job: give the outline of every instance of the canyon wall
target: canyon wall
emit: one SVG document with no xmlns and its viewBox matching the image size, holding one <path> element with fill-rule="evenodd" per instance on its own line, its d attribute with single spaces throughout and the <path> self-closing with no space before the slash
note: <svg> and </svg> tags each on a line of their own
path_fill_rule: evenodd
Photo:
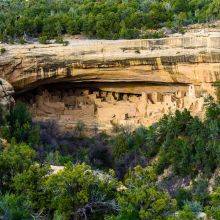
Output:
<svg viewBox="0 0 220 220">
<path fill-rule="evenodd" d="M 5 80 L 4 79 L 0 79 L 0 105 L 3 109 L 4 110 L 8 109 L 12 106 L 14 105 L 15 101 L 13 97 L 14 93 L 14 89 L 13 89 L 12 85 Z"/>
<path fill-rule="evenodd" d="M 20 90 L 46 83 L 65 81 L 76 81 L 80 82 L 84 81 L 107 82 L 140 82 L 189 84 L 201 85 L 203 83 L 212 83 L 219 79 L 220 61 L 220 32 L 208 33 L 201 35 L 192 34 L 188 36 L 173 37 L 154 40 L 119 40 L 115 41 L 91 40 L 72 40 L 68 46 L 64 46 L 55 44 L 47 45 L 32 44 L 26 45 L 0 45 L 7 50 L 4 54 L 0 55 L 0 77 L 6 79 L 14 86 L 15 90 Z"/>
<path fill-rule="evenodd" d="M 44 86 L 44 91 L 37 95 L 44 98 L 44 100 L 34 98 L 35 105 L 32 109 L 38 117 L 47 114 L 56 113 L 57 108 L 61 110 L 59 117 L 61 121 L 76 121 L 71 117 L 65 115 L 77 115 L 77 119 L 83 118 L 82 114 L 87 116 L 92 115 L 93 120 L 85 119 L 85 121 L 92 121 L 99 124 L 106 124 L 106 121 L 113 123 L 114 119 L 118 123 L 123 123 L 132 119 L 135 124 L 151 124 L 165 113 L 172 109 L 196 109 L 201 112 L 202 102 L 201 98 L 207 93 L 215 96 L 215 88 L 213 84 L 220 79 L 220 32 L 193 33 L 179 36 L 174 36 L 162 39 L 146 40 L 119 40 L 115 41 L 99 40 L 69 40 L 69 45 L 65 46 L 56 44 L 42 45 L 36 43 L 24 45 L 0 45 L 7 50 L 0 57 L 0 77 L 12 84 L 17 94 Z M 64 91 L 66 85 L 72 83 L 72 87 L 83 87 L 82 93 L 78 94 L 77 89 L 66 91 L 60 95 L 54 94 L 47 94 L 47 84 L 56 87 L 57 83 L 62 83 Z M 63 96 L 72 97 L 69 105 Z M 80 105 L 75 104 L 80 95 L 81 99 Z M 83 113 L 73 111 L 78 109 L 83 109 Z M 42 111 L 42 106 L 47 106 L 50 111 L 45 109 Z"/>
</svg>

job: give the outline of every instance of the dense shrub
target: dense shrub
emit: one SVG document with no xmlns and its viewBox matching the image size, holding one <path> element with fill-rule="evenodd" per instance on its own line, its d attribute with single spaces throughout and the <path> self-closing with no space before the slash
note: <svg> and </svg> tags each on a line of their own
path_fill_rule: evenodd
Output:
<svg viewBox="0 0 220 220">
<path fill-rule="evenodd" d="M 118 216 L 111 218 L 114 219 L 147 219 L 165 219 L 172 215 L 175 210 L 176 204 L 175 200 L 172 200 L 167 193 L 162 191 L 157 188 L 156 181 L 156 175 L 151 167 L 146 168 L 144 169 L 140 167 L 136 167 L 133 171 L 129 173 L 125 181 L 125 187 L 122 191 L 118 196 L 118 201 L 121 208 L 120 212 Z"/>
<path fill-rule="evenodd" d="M 13 194 L 6 194 L 2 196 L 0 196 L 0 217 L 3 219 L 29 219 L 31 218 L 31 214 L 28 209 L 28 204 L 23 201 L 23 198 Z"/>
<path fill-rule="evenodd" d="M 48 44 L 49 42 L 49 37 L 47 36 L 40 36 L 39 39 L 38 39 L 40 44 Z"/>
<path fill-rule="evenodd" d="M 48 204 L 50 201 L 48 200 L 48 196 L 45 191 L 43 185 L 47 178 L 50 173 L 50 170 L 48 166 L 41 166 L 37 164 L 32 164 L 29 168 L 23 171 L 22 173 L 18 173 L 13 179 L 13 188 L 15 193 L 22 199 L 24 203 L 28 204 L 28 209 L 30 213 L 38 213 L 40 209 L 41 210 L 48 208 Z"/>
<path fill-rule="evenodd" d="M 63 1 L 53 0 L 49 1 L 45 0 L 37 1 L 12 0 L 8 1 L 1 1 L 0 4 L 1 11 L 0 16 L 0 40 L 10 42 L 26 35 L 37 37 L 40 36 L 39 41 L 42 43 L 47 43 L 49 39 L 66 34 L 83 34 L 89 37 L 111 39 L 124 38 L 128 39 L 140 37 L 159 37 L 163 35 L 159 32 L 149 32 L 148 29 L 157 29 L 165 26 L 176 30 L 181 29 L 181 26 L 198 22 L 204 22 L 219 18 L 220 8 L 218 0 L 205 1 L 201 0 L 196 1 L 192 0 L 187 1 L 179 0 L 169 0 L 165 1 L 155 0 L 154 1 L 140 0 L 118 1 L 106 0 L 94 1 L 96 0 L 78 1 L 67 0 Z"/>
<path fill-rule="evenodd" d="M 192 207 L 188 204 L 186 204 L 183 208 L 183 209 L 178 212 L 175 217 L 171 218 L 174 220 L 193 220 L 197 219 L 197 213 L 193 212 Z"/>
<path fill-rule="evenodd" d="M 161 172 L 165 168 L 170 165 L 172 165 L 175 172 L 180 175 L 195 174 L 201 171 L 210 174 L 215 170 L 219 163 L 220 156 L 219 155 L 220 151 L 219 136 L 218 120 L 212 121 L 209 115 L 209 108 L 207 112 L 208 121 L 204 123 L 200 121 L 197 117 L 192 117 L 186 109 L 182 112 L 177 111 L 174 115 L 166 116 L 160 121 L 157 129 L 160 137 L 161 137 L 161 145 L 159 161 L 157 165 L 158 172 Z"/>
<path fill-rule="evenodd" d="M 211 193 L 210 197 L 210 201 L 208 206 L 206 207 L 206 211 L 208 214 L 208 216 L 213 218 L 214 219 L 220 219 L 220 187 L 218 187 L 215 191 Z"/>
<path fill-rule="evenodd" d="M 96 145 L 92 146 L 91 146 L 89 150 L 89 158 L 91 165 L 97 168 L 113 168 L 113 159 L 109 146 L 105 146 Z"/>
<path fill-rule="evenodd" d="M 5 122 L 5 112 L 2 106 L 0 106 L 0 126 L 3 126 Z"/>
<path fill-rule="evenodd" d="M 140 127 L 133 131 L 132 131 L 126 127 L 121 127 L 118 131 L 116 136 L 114 136 L 111 142 L 112 148 L 112 152 L 115 162 L 115 167 L 116 173 L 119 179 L 122 179 L 129 169 L 133 168 L 138 165 L 146 166 L 151 159 L 157 154 L 159 150 L 159 146 L 155 132 L 153 127 L 148 128 Z"/>
<path fill-rule="evenodd" d="M 207 204 L 209 192 L 208 194 L 208 184 L 209 186 L 208 180 L 204 177 L 199 177 L 195 180 L 193 180 L 192 189 L 192 194 L 193 200 L 198 202 L 202 205 L 205 206 Z"/>
<path fill-rule="evenodd" d="M 37 126 L 33 126 L 32 119 L 31 115 L 26 106 L 24 103 L 18 102 L 10 111 L 6 116 L 5 124 L 2 127 L 2 136 L 8 140 L 14 139 L 17 143 L 20 143 L 25 142 L 30 144 L 37 145 L 39 142 L 39 131 Z"/>
<path fill-rule="evenodd" d="M 218 126 L 217 128 L 219 128 L 220 126 L 220 104 L 215 102 L 213 98 L 212 97 L 208 97 L 205 104 L 206 104 L 207 109 L 206 114 L 206 123 L 209 123 L 211 120 L 211 122 L 215 121 L 216 122 Z M 217 131 L 218 133 L 218 130 Z"/>
<path fill-rule="evenodd" d="M 51 175 L 47 180 L 45 184 L 45 189 L 50 197 L 50 204 L 51 208 L 55 210 L 63 219 L 80 218 L 85 218 L 91 216 L 95 219 L 103 219 L 105 214 L 109 213 L 113 213 L 117 211 L 117 207 L 114 203 L 114 199 L 116 196 L 118 182 L 114 178 L 107 174 L 102 174 L 96 173 L 88 166 L 84 164 L 73 166 L 69 165 L 62 171 L 55 175 Z"/>
<path fill-rule="evenodd" d="M 34 161 L 36 155 L 33 149 L 32 149 L 26 145 L 13 145 L 13 144 L 1 152 L 0 153 L 0 177 L 1 175 L 0 182 L 0 193 L 10 189 L 12 185 L 12 181 L 15 175 L 22 172 L 30 167 L 30 166 Z"/>
<path fill-rule="evenodd" d="M 8 141 L 1 139 L 0 154 L 0 218 L 7 219 L 107 219 L 145 219 L 194 220 L 199 213 L 205 211 L 210 218 L 219 219 L 220 214 L 219 207 L 219 183 L 218 178 L 213 182 L 214 174 L 218 173 L 220 161 L 220 117 L 219 104 L 210 99 L 207 103 L 207 113 L 204 121 L 190 115 L 187 110 L 164 116 L 159 122 L 148 128 L 141 127 L 133 131 L 127 128 L 120 127 L 114 135 L 110 136 L 104 133 L 97 134 L 93 137 L 86 137 L 83 126 L 79 126 L 75 131 L 62 133 L 55 121 L 42 122 L 37 125 L 33 122 L 30 114 L 24 104 L 18 103 L 6 116 L 0 111 L 1 126 L 0 135 Z M 160 180 L 170 181 L 171 188 L 176 188 L 165 168 L 169 168 L 171 175 L 176 177 L 177 181 L 187 177 L 191 183 L 187 189 L 183 188 L 174 190 L 169 196 Z M 53 174 L 50 169 L 50 164 L 57 165 L 65 165 L 65 169 Z M 212 184 L 213 190 L 210 194 L 209 184 Z M 116 178 L 114 172 L 110 168 L 115 170 Z"/>
<path fill-rule="evenodd" d="M 6 49 L 4 48 L 0 48 L 0 54 L 2 54 L 6 52 Z"/>
</svg>

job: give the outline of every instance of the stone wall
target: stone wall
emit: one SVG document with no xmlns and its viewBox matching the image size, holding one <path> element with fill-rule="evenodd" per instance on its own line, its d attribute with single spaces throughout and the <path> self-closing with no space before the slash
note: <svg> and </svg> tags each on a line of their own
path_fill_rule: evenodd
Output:
<svg viewBox="0 0 220 220">
<path fill-rule="evenodd" d="M 147 126 L 158 121 L 163 115 L 171 112 L 175 112 L 177 109 L 182 110 L 185 108 L 190 110 L 192 114 L 201 117 L 203 116 L 203 110 L 204 96 L 196 94 L 195 85 L 189 85 L 187 91 L 177 91 L 168 93 L 152 92 L 142 92 L 142 94 L 135 94 L 111 92 L 111 91 L 96 90 L 87 88 L 72 88 L 59 91 L 54 90 L 50 92 L 44 89 L 36 95 L 32 97 L 31 104 L 29 104 L 31 112 L 36 120 L 55 120 L 65 129 L 73 129 L 79 121 L 83 122 L 90 130 L 96 127 L 101 130 L 109 130 L 115 125 L 128 125 L 134 128 L 141 125 Z"/>
</svg>

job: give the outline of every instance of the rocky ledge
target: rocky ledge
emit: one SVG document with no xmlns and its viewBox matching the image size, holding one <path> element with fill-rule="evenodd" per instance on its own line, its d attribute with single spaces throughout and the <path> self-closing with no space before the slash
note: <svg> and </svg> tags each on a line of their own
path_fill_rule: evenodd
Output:
<svg viewBox="0 0 220 220">
<path fill-rule="evenodd" d="M 18 45 L 0 45 L 0 47 L 4 47 L 6 51 L 0 55 L 0 77 L 4 78 L 14 86 L 15 90 L 21 90 L 47 83 L 66 81 L 89 82 L 137 82 L 160 83 L 191 84 L 200 85 L 203 83 L 212 83 L 219 79 L 220 67 L 220 32 L 212 32 L 208 33 L 192 33 L 188 35 L 151 40 L 119 40 L 115 41 L 93 40 L 70 40 L 69 46 L 64 46 L 55 44 L 43 45 L 38 44 Z"/>
<path fill-rule="evenodd" d="M 65 46 L 56 44 L 42 45 L 36 43 L 24 45 L 0 45 L 5 48 L 5 52 L 0 55 L 0 77 L 11 83 L 15 90 L 16 94 L 43 86 L 43 92 L 31 98 L 32 102 L 31 107 L 37 116 L 42 116 L 60 118 L 61 122 L 75 121 L 74 115 L 79 114 L 79 110 L 85 109 L 81 115 L 92 115 L 90 120 L 99 123 L 99 118 L 106 126 L 106 121 L 111 122 L 128 121 L 132 119 L 137 124 L 145 124 L 152 123 L 165 113 L 177 109 L 185 108 L 201 110 L 202 102 L 201 98 L 205 92 L 215 95 L 215 88 L 213 84 L 220 79 L 220 31 L 193 33 L 161 39 L 143 40 L 119 40 L 115 41 L 99 40 L 69 40 L 69 45 Z M 53 93 L 48 93 L 47 88 L 55 83 L 62 85 L 62 94 L 58 94 L 53 88 Z M 70 100 L 64 100 L 70 93 Z M 143 123 L 143 119 L 147 119 L 148 123 Z M 90 113 L 85 113 L 90 109 L 87 105 L 91 107 Z M 49 106 L 47 110 L 43 108 Z M 151 120 L 154 115 L 155 120 Z M 78 87 L 73 89 L 69 87 Z M 128 108 L 129 104 L 133 106 Z M 111 107 L 106 103 L 110 103 Z M 77 116 L 77 120 L 81 118 Z"/>
</svg>

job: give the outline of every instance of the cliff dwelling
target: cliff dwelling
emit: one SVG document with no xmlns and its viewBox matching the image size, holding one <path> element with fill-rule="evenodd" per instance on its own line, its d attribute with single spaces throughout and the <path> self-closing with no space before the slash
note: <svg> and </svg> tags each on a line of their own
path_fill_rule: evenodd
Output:
<svg viewBox="0 0 220 220">
<path fill-rule="evenodd" d="M 105 41 L 101 40 L 70 40 L 69 45 L 65 46 L 56 44 L 42 45 L 38 44 L 18 45 L 5 45 L 6 52 L 0 56 L 0 77 L 12 85 L 16 95 L 15 99 L 20 99 L 27 102 L 35 120 L 56 120 L 61 128 L 72 129 L 80 121 L 84 123 L 87 128 L 97 128 L 101 130 L 109 130 L 115 125 L 127 125 L 135 127 L 142 125 L 147 126 L 156 122 L 165 114 L 178 110 L 189 109 L 193 115 L 203 116 L 203 111 L 204 94 L 215 96 L 215 89 L 213 85 L 220 80 L 220 68 L 219 57 L 220 41 L 219 32 L 209 32 L 202 34 L 196 33 L 175 37 L 160 39 Z"/>
<path fill-rule="evenodd" d="M 114 83 L 99 84 L 97 83 L 61 83 L 57 84 L 51 84 L 42 86 L 30 91 L 18 94 L 16 98 L 17 100 L 21 100 L 27 103 L 32 113 L 35 120 L 55 120 L 65 130 L 74 128 L 78 122 L 83 122 L 88 129 L 110 130 L 115 125 L 121 125 L 135 127 L 142 125 L 150 125 L 156 122 L 165 114 L 178 110 L 188 109 L 195 115 L 202 116 L 203 104 L 204 100 L 200 92 L 197 92 L 194 85 L 183 85 L 173 87 L 169 86 L 169 90 L 166 91 L 166 87 L 159 85 L 152 85 L 150 90 L 150 86 L 146 87 L 143 85 L 142 89 L 131 92 L 132 87 L 137 88 L 137 86 L 129 83 L 120 84 Z M 142 83 L 138 83 L 140 87 Z"/>
</svg>

